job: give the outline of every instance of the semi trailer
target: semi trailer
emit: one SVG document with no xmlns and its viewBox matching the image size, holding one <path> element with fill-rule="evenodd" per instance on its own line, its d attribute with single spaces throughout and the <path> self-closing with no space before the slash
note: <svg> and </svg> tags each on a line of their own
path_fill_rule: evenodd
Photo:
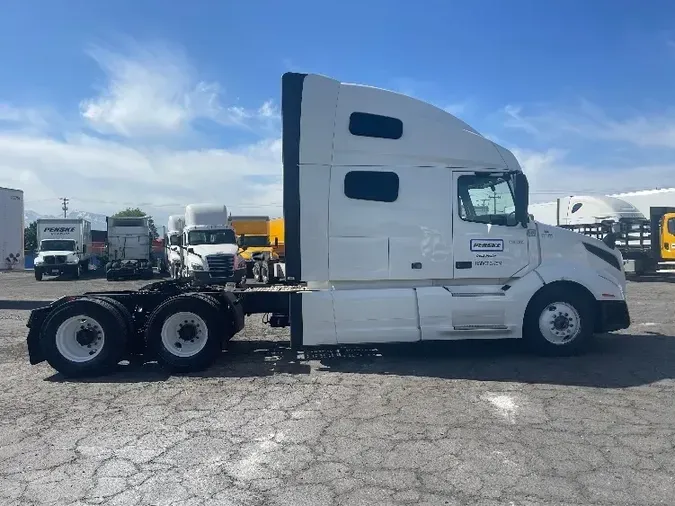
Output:
<svg viewBox="0 0 675 506">
<path fill-rule="evenodd" d="M 23 191 L 18 189 L 13 189 L 0 187 L 0 270 L 24 269 L 24 198 Z"/>
<path fill-rule="evenodd" d="M 135 354 L 178 373 L 206 368 L 245 324 L 245 316 L 264 313 L 271 327 L 289 327 L 292 348 L 469 339 L 524 339 L 533 350 L 546 355 L 565 355 L 583 352 L 595 334 L 627 328 L 631 324 L 625 296 L 626 281 L 620 253 L 598 240 L 531 220 L 528 214 L 528 181 L 514 155 L 448 112 L 408 96 L 368 86 L 348 84 L 316 74 L 286 73 L 282 79 L 283 208 L 285 229 L 286 281 L 265 287 L 196 283 L 189 279 L 154 282 L 138 290 L 92 292 L 62 298 L 31 312 L 27 340 L 31 364 L 45 361 L 66 376 L 98 375 L 112 370 L 123 358 Z"/>
<path fill-rule="evenodd" d="M 83 219 L 70 219 L 64 218 L 44 219 L 37 219 L 37 231 L 38 253 L 34 261 L 34 274 L 36 280 L 41 281 L 44 275 L 66 275 L 78 279 L 82 273 L 88 271 L 91 255 L 92 234 L 90 221 Z"/>
</svg>

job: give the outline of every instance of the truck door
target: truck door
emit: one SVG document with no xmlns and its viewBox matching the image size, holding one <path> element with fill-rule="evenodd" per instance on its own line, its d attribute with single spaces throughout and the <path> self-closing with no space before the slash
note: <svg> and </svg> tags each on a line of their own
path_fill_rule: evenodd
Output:
<svg viewBox="0 0 675 506">
<path fill-rule="evenodd" d="M 668 261 L 675 260 L 675 213 L 668 213 L 663 215 L 662 223 L 663 223 L 661 235 L 661 256 L 663 259 Z"/>
<path fill-rule="evenodd" d="M 528 230 L 516 222 L 513 186 L 510 175 L 501 173 L 468 172 L 454 172 L 453 177 L 454 198 L 453 215 L 453 263 L 455 279 L 490 279 L 495 280 L 506 279 L 525 269 L 530 264 L 529 251 Z"/>
</svg>

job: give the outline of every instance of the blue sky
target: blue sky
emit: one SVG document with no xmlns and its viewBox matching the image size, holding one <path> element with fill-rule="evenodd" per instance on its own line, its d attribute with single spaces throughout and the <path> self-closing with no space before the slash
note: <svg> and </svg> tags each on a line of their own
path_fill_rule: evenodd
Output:
<svg viewBox="0 0 675 506">
<path fill-rule="evenodd" d="M 675 3 L 658 0 L 646 2 L 606 0 L 551 2 L 513 0 L 396 2 L 223 1 L 178 2 L 131 0 L 109 2 L 30 0 L 4 3 L 0 20 L 0 185 L 24 188 L 28 208 L 41 212 L 58 212 L 58 196 L 69 196 L 73 207 L 106 214 L 124 205 L 137 204 L 162 217 L 193 201 L 222 200 L 238 211 L 279 214 L 281 201 L 278 103 L 281 73 L 288 70 L 319 72 L 341 80 L 381 86 L 417 96 L 457 114 L 487 136 L 512 149 L 532 179 L 533 200 L 548 200 L 560 194 L 621 191 L 673 185 L 675 140 L 675 50 Z"/>
</svg>

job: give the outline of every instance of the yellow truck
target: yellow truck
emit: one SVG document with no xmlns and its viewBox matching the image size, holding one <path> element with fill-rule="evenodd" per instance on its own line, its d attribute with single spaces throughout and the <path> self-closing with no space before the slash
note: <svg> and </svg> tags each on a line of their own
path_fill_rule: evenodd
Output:
<svg viewBox="0 0 675 506">
<path fill-rule="evenodd" d="M 661 261 L 675 261 L 675 209 L 671 208 L 656 208 L 652 207 L 651 210 L 652 229 L 658 234 L 652 246 L 654 253 L 659 256 Z M 653 231 L 652 236 L 655 235 Z"/>
<path fill-rule="evenodd" d="M 284 233 L 284 223 L 283 218 L 271 218 L 267 216 L 231 216 L 231 224 L 238 236 L 239 254 L 245 259 L 247 266 L 247 277 L 252 278 L 258 282 L 267 284 L 276 282 L 282 275 L 281 266 L 285 260 Z"/>
</svg>

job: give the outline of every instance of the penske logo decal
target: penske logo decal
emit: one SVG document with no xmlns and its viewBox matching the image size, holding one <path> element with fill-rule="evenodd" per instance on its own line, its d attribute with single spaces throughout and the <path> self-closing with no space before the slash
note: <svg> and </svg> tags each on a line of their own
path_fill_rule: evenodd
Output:
<svg viewBox="0 0 675 506">
<path fill-rule="evenodd" d="M 500 252 L 504 250 L 504 243 L 503 239 L 471 239 L 470 244 L 470 250 L 473 252 Z"/>
</svg>

